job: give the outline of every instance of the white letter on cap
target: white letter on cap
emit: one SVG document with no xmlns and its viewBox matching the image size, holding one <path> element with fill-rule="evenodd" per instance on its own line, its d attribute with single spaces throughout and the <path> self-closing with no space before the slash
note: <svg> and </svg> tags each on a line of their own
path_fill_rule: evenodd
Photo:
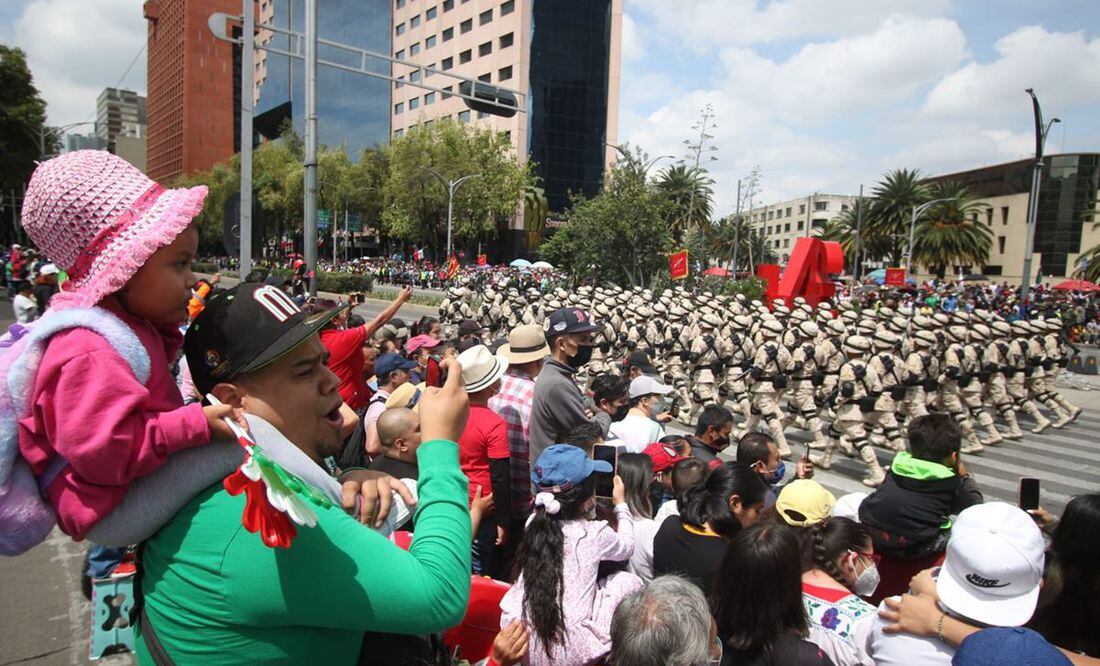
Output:
<svg viewBox="0 0 1100 666">
<path fill-rule="evenodd" d="M 271 285 L 267 285 L 253 291 L 253 297 L 258 303 L 281 323 L 285 321 L 295 314 L 301 311 L 297 304 L 282 290 Z"/>
</svg>

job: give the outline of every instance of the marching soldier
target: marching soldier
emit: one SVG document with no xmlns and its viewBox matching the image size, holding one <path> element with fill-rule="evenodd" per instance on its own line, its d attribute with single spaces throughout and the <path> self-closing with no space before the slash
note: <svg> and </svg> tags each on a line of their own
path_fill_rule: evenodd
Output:
<svg viewBox="0 0 1100 666">
<path fill-rule="evenodd" d="M 872 371 L 879 379 L 882 389 L 882 393 L 874 405 L 874 409 L 868 421 L 881 428 L 882 434 L 872 434 L 871 439 L 874 444 L 887 446 L 896 451 L 906 450 L 905 440 L 897 419 L 898 401 L 903 400 L 907 391 L 906 382 L 907 371 L 902 360 L 896 353 L 899 342 L 898 337 L 889 331 L 881 330 L 874 334 L 872 340 L 873 354 L 868 363 Z"/>
<path fill-rule="evenodd" d="M 1011 325 L 1012 339 L 1008 345 L 1007 361 L 1005 373 L 1007 391 L 1016 409 L 1032 417 L 1037 422 L 1032 432 L 1038 434 L 1049 428 L 1052 424 L 1040 411 L 1032 400 L 1027 387 L 1027 381 L 1034 371 L 1034 366 L 1030 364 L 1028 338 L 1031 331 L 1030 325 L 1025 321 L 1016 321 Z"/>
<path fill-rule="evenodd" d="M 990 337 L 990 329 L 983 324 L 975 323 L 970 326 L 968 338 L 971 343 L 963 347 L 962 375 L 958 382 L 960 390 L 960 396 L 964 406 L 968 409 L 971 419 L 986 430 L 988 434 L 983 443 L 987 446 L 1000 444 L 1004 438 L 996 428 L 993 417 L 987 408 L 985 398 L 987 385 L 992 375 L 983 367 L 983 354 Z"/>
<path fill-rule="evenodd" d="M 991 326 L 991 342 L 984 347 L 982 358 L 982 367 L 989 377 L 986 386 L 986 399 L 994 408 L 1008 426 L 1008 432 L 1003 435 L 1004 439 L 1019 440 L 1023 435 L 1017 420 L 1013 398 L 1009 395 L 1007 387 L 1007 376 L 1016 372 L 1009 364 L 1009 339 L 1012 333 L 1011 325 L 1003 321 L 994 321 Z"/>
<path fill-rule="evenodd" d="M 721 359 L 724 355 L 719 348 L 720 342 L 714 332 L 721 322 L 715 314 L 704 314 L 699 321 L 700 335 L 692 341 L 689 360 L 693 369 L 693 378 L 691 394 L 693 399 L 693 409 L 718 401 L 718 385 L 717 378 L 722 376 L 722 364 Z"/>
<path fill-rule="evenodd" d="M 795 330 L 799 337 L 791 353 L 791 382 L 787 405 L 791 417 L 802 423 L 798 425 L 812 433 L 816 448 L 826 448 L 828 444 L 816 402 L 816 389 L 825 377 L 819 371 L 817 363 L 817 348 L 815 342 L 820 332 L 817 324 L 809 319 L 799 324 Z"/>
<path fill-rule="evenodd" d="M 984 449 L 984 445 L 973 429 L 968 410 L 963 405 L 960 393 L 961 385 L 970 382 L 972 378 L 967 372 L 965 357 L 965 345 L 967 341 L 967 329 L 961 326 L 949 326 L 945 333 L 948 343 L 944 350 L 938 392 L 938 405 L 955 419 L 965 442 L 959 452 L 966 453 L 981 453 Z"/>
<path fill-rule="evenodd" d="M 762 418 L 765 421 L 782 458 L 789 458 L 791 453 L 784 431 L 783 414 L 778 404 L 789 383 L 788 370 L 791 360 L 790 352 L 779 341 L 785 327 L 776 319 L 767 319 L 761 323 L 760 330 L 762 342 L 757 348 L 753 363 L 752 412 L 750 420 L 746 424 L 746 430 L 751 432 Z"/>
<path fill-rule="evenodd" d="M 932 351 L 936 344 L 936 336 L 929 331 L 919 330 L 913 334 L 913 350 L 906 359 L 905 367 L 907 374 L 907 382 L 908 390 L 904 400 L 897 411 L 909 419 L 928 414 L 928 394 L 938 390 L 938 362 Z"/>
<path fill-rule="evenodd" d="M 749 316 L 740 314 L 732 317 L 729 321 L 732 330 L 723 345 L 728 352 L 725 375 L 722 386 L 747 423 L 752 417 L 752 402 L 750 390 L 752 366 L 755 354 L 755 346 L 747 333 L 753 321 Z"/>
<path fill-rule="evenodd" d="M 1045 320 L 1037 320 L 1029 323 L 1034 334 L 1027 339 L 1029 365 L 1033 368 L 1033 372 L 1026 382 L 1031 395 L 1054 413 L 1057 419 L 1051 426 L 1056 429 L 1060 429 L 1072 421 L 1070 413 L 1062 408 L 1061 404 L 1055 399 L 1053 391 L 1048 389 L 1047 374 L 1053 367 L 1053 363 L 1047 356 L 1043 338 L 1046 330 Z"/>
<path fill-rule="evenodd" d="M 1061 333 L 1063 324 L 1057 319 L 1048 319 L 1045 323 L 1046 330 L 1042 340 L 1047 357 L 1050 361 L 1050 368 L 1047 372 L 1046 387 L 1054 399 L 1070 416 L 1070 421 L 1075 421 L 1082 411 L 1080 407 L 1072 404 L 1055 388 L 1057 379 L 1061 371 L 1068 366 L 1069 358 Z"/>
</svg>

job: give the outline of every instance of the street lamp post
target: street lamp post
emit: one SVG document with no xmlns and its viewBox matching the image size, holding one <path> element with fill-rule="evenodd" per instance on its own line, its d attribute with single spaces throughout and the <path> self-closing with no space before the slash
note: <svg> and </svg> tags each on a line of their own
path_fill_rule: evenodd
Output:
<svg viewBox="0 0 1100 666">
<path fill-rule="evenodd" d="M 460 185 L 469 179 L 482 175 L 480 174 L 470 174 L 454 180 L 448 180 L 437 170 L 429 166 L 421 166 L 420 169 L 424 170 L 439 180 L 444 187 L 448 195 L 447 210 L 447 227 L 446 250 L 446 259 L 450 259 L 452 252 L 452 231 L 453 209 L 453 201 L 454 195 Z"/>
<path fill-rule="evenodd" d="M 44 158 L 48 156 L 46 148 L 46 138 L 48 133 L 55 132 L 58 138 L 65 132 L 74 128 L 87 125 L 95 125 L 95 121 L 85 121 L 66 125 L 54 128 L 43 125 L 39 128 L 38 136 L 40 157 Z"/>
<path fill-rule="evenodd" d="M 1029 94 L 1032 100 L 1035 126 L 1036 146 L 1031 185 L 1029 196 L 1028 217 L 1025 241 L 1025 251 L 1021 284 L 1020 303 L 1025 312 L 1029 302 L 1030 279 L 1033 259 L 1033 248 L 1037 224 L 1037 217 L 1044 148 L 1046 138 L 1051 126 L 1055 123 L 1061 122 L 1059 118 L 1052 118 L 1049 123 L 1044 124 L 1039 102 L 1033 89 L 1029 88 L 1024 91 Z"/>
</svg>

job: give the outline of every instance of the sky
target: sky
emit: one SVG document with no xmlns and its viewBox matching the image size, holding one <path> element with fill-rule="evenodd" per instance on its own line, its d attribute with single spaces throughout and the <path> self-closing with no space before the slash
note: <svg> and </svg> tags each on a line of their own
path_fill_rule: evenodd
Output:
<svg viewBox="0 0 1100 666">
<path fill-rule="evenodd" d="M 651 156 L 687 157 L 684 142 L 707 103 L 714 109 L 713 160 L 704 162 L 714 180 L 716 217 L 734 212 L 737 182 L 759 166 L 760 178 L 755 203 L 773 203 L 814 193 L 855 194 L 862 183 L 869 191 L 886 170 L 903 167 L 937 175 L 1026 157 L 1034 151 L 1033 115 L 1026 87 L 1036 90 L 1046 115 L 1063 120 L 1050 133 L 1046 152 L 1100 151 L 1100 3 L 1096 0 L 635 0 L 624 0 L 619 142 L 639 146 Z M 0 42 L 23 47 L 47 104 L 50 124 L 57 125 L 94 120 L 95 98 L 102 88 L 117 85 L 145 92 L 145 28 L 140 0 L 0 0 Z"/>
</svg>

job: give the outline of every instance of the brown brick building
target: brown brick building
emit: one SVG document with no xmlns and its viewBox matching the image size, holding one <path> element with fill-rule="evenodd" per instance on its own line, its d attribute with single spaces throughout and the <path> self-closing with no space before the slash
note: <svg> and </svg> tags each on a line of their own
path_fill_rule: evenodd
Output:
<svg viewBox="0 0 1100 666">
<path fill-rule="evenodd" d="M 215 164 L 228 161 L 237 150 L 239 143 L 239 123 L 235 111 L 239 106 L 239 47 L 215 38 L 207 26 L 207 19 L 213 12 L 240 13 L 240 0 L 147 0 L 143 9 L 148 25 L 147 51 L 148 69 L 148 126 L 147 173 L 154 181 L 169 182 L 180 175 L 208 169 Z"/>
</svg>

